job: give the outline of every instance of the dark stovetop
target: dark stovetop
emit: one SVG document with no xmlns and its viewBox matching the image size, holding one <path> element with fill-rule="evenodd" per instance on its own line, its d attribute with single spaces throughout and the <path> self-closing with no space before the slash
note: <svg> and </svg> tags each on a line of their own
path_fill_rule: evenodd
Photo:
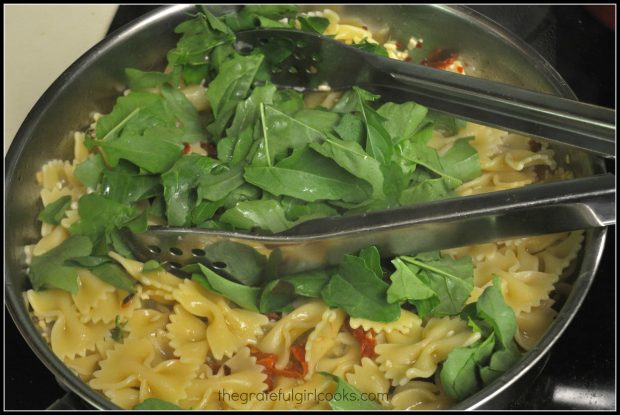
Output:
<svg viewBox="0 0 620 415">
<path fill-rule="evenodd" d="M 507 409 L 615 409 L 616 339 L 616 311 L 615 227 L 611 227 L 600 267 L 590 291 L 576 317 L 551 351 L 548 363 L 539 377 L 523 395 Z M 556 68 L 582 101 L 615 108 L 615 33 L 600 23 L 583 6 L 472 6 L 478 11 L 496 21 L 529 43 Z M 45 409 L 65 393 L 48 370 L 36 357 L 21 337 L 7 311 L 5 321 L 5 409 Z M 111 31 L 157 6 L 121 6 L 111 26 Z M 615 173 L 615 166 L 609 166 Z"/>
</svg>

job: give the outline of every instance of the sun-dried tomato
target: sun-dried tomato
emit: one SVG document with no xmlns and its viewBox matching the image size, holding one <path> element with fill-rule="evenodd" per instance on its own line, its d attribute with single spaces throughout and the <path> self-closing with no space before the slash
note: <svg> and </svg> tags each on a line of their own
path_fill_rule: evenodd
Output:
<svg viewBox="0 0 620 415">
<path fill-rule="evenodd" d="M 360 345 L 361 357 L 367 357 L 372 358 L 376 357 L 375 349 L 376 343 L 375 332 L 371 329 L 368 331 L 363 330 L 363 328 L 359 327 L 355 329 L 351 328 L 351 327 L 347 321 L 347 326 L 349 330 L 354 337 Z"/>
<path fill-rule="evenodd" d="M 428 57 L 422 60 L 420 64 L 427 66 L 439 69 L 444 69 L 451 65 L 456 60 L 458 55 L 456 51 L 452 49 L 434 49 L 428 56 Z"/>
<path fill-rule="evenodd" d="M 278 357 L 276 354 L 262 352 L 257 348 L 253 346 L 250 346 L 251 353 L 256 359 L 256 363 L 263 366 L 265 369 L 264 371 L 267 375 L 265 382 L 268 386 L 268 391 L 273 389 L 275 375 L 292 378 L 302 378 L 308 373 L 308 366 L 305 360 L 305 345 L 293 345 L 290 349 L 291 358 L 285 367 L 281 369 L 276 368 Z"/>
</svg>

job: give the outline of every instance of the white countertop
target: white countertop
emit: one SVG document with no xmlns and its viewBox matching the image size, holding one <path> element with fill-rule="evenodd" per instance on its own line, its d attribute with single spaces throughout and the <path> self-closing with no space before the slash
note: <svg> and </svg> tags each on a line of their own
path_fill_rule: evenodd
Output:
<svg viewBox="0 0 620 415">
<path fill-rule="evenodd" d="M 103 39 L 119 5 L 8 5 L 4 4 L 4 81 L 5 86 L 4 105 L 4 153 L 6 153 L 18 129 L 32 107 L 53 81 L 79 57 L 98 42 Z"/>
</svg>

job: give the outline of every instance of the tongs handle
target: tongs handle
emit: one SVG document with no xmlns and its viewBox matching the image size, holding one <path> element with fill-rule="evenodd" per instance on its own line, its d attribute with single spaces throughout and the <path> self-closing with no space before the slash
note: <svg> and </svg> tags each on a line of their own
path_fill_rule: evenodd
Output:
<svg viewBox="0 0 620 415">
<path fill-rule="evenodd" d="M 369 57 L 368 61 L 389 76 L 389 83 L 381 85 L 389 89 L 405 89 L 412 99 L 416 99 L 419 103 L 440 111 L 444 111 L 469 120 L 558 142 L 608 158 L 615 158 L 615 114 L 614 110 L 551 95 L 539 93 L 505 84 L 448 72 L 413 64 L 377 57 Z"/>
</svg>

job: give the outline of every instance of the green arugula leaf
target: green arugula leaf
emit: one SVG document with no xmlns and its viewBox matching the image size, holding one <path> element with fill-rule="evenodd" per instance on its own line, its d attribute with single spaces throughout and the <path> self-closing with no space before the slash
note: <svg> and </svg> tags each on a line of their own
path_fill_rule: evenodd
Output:
<svg viewBox="0 0 620 415">
<path fill-rule="evenodd" d="M 106 141 L 99 143 L 100 147 L 105 151 L 107 162 L 113 167 L 117 165 L 120 159 L 124 159 L 129 161 L 151 173 L 162 173 L 171 168 L 175 161 L 181 157 L 183 149 L 183 144 L 179 143 L 177 139 L 183 134 L 181 130 L 169 127 L 157 127 L 145 130 L 139 135 L 124 134 L 120 137 L 112 141 Z"/>
<path fill-rule="evenodd" d="M 514 338 L 517 329 L 514 311 L 505 302 L 501 293 L 501 285 L 499 277 L 495 277 L 491 286 L 487 287 L 477 302 L 466 307 L 461 314 L 461 318 L 467 318 L 470 326 L 483 335 L 483 339 L 470 346 L 455 349 L 449 353 L 448 358 L 443 364 L 440 374 L 442 384 L 448 395 L 455 399 L 461 400 L 473 394 L 484 386 L 489 384 L 515 364 L 520 357 Z"/>
<path fill-rule="evenodd" d="M 339 214 L 337 210 L 323 202 L 316 202 L 308 203 L 295 198 L 283 197 L 281 203 L 285 210 L 287 219 L 293 222 L 300 222 L 320 218 L 334 216 L 338 216 Z"/>
<path fill-rule="evenodd" d="M 234 117 L 231 125 L 226 131 L 226 137 L 218 142 L 218 159 L 225 161 L 231 161 L 232 165 L 238 164 L 246 157 L 253 141 L 254 127 L 258 122 L 260 114 L 260 104 L 272 104 L 277 88 L 271 84 L 266 84 L 268 85 L 256 87 L 247 99 L 237 104 Z"/>
<path fill-rule="evenodd" d="M 320 131 L 286 114 L 271 106 L 264 106 L 260 104 L 263 109 L 261 117 L 261 122 L 263 131 L 263 135 L 258 152 L 251 165 L 258 166 L 273 166 L 273 160 L 279 158 L 290 150 L 304 147 L 310 143 L 320 141 L 324 139 L 324 134 Z M 265 161 L 258 163 L 259 160 Z"/>
<path fill-rule="evenodd" d="M 303 272 L 282 277 L 279 281 L 284 281 L 292 286 L 295 294 L 306 297 L 319 298 L 322 290 L 328 282 L 334 269 L 321 269 L 319 270 L 315 270 Z"/>
<path fill-rule="evenodd" d="M 249 4 L 245 5 L 243 10 L 256 15 L 263 16 L 273 19 L 278 19 L 296 14 L 298 11 L 298 6 L 296 5 L 275 4 L 269 5 Z"/>
<path fill-rule="evenodd" d="M 117 202 L 100 195 L 93 193 L 81 197 L 78 202 L 78 212 L 80 219 L 76 222 L 72 224 L 69 230 L 72 235 L 82 235 L 90 237 L 94 244 L 101 236 L 125 225 L 140 215 L 140 212 L 135 208 Z"/>
<path fill-rule="evenodd" d="M 65 266 L 77 267 L 89 269 L 93 274 L 103 281 L 115 287 L 132 293 L 136 293 L 135 283 L 137 282 L 118 264 L 111 258 L 107 256 L 85 256 L 69 259 L 64 261 Z"/>
<path fill-rule="evenodd" d="M 196 196 L 194 190 L 199 184 L 202 176 L 207 174 L 220 163 L 209 157 L 191 153 L 180 158 L 172 167 L 172 168 L 161 176 L 164 189 L 164 198 L 166 202 L 168 224 L 171 226 L 184 226 L 190 223 L 190 215 L 196 203 Z"/>
<path fill-rule="evenodd" d="M 102 264 L 114 262 L 114 260 L 107 256 L 86 256 L 82 257 L 78 257 L 69 259 L 64 262 L 64 265 L 69 266 L 88 268 L 93 268 Z"/>
<path fill-rule="evenodd" d="M 449 137 L 457 134 L 459 130 L 465 127 L 466 123 L 465 121 L 456 118 L 451 115 L 432 110 L 427 113 L 427 120 L 434 124 L 434 128 L 440 131 L 445 137 Z"/>
<path fill-rule="evenodd" d="M 45 223 L 56 225 L 60 224 L 60 222 L 64 216 L 66 210 L 70 207 L 72 200 L 71 196 L 67 195 L 68 196 L 63 196 L 53 202 L 48 204 L 38 215 L 37 219 Z"/>
<path fill-rule="evenodd" d="M 213 202 L 203 200 L 194 207 L 191 212 L 191 223 L 195 225 L 199 225 L 213 218 L 216 213 L 224 204 L 224 200 L 217 201 Z"/>
<path fill-rule="evenodd" d="M 396 303 L 391 304 L 386 301 L 386 293 L 389 285 L 376 276 L 373 270 L 369 269 L 362 258 L 346 255 L 335 273 L 321 292 L 323 301 L 331 307 L 337 307 L 342 309 L 351 317 L 368 319 L 374 321 L 389 322 L 397 320 L 400 315 L 400 306 Z"/>
<path fill-rule="evenodd" d="M 129 332 L 123 328 L 127 325 L 128 321 L 121 323 L 120 320 L 120 315 L 117 315 L 115 319 L 115 326 L 110 332 L 111 337 L 115 342 L 123 344 L 125 336 L 128 336 Z"/>
<path fill-rule="evenodd" d="M 413 264 L 416 268 L 409 267 L 410 271 L 416 273 L 416 277 L 434 293 L 433 297 L 428 296 L 428 290 L 422 295 L 426 298 L 409 299 L 416 307 L 419 315 L 423 318 L 428 315 L 440 317 L 459 314 L 463 308 L 473 288 L 473 264 L 470 257 L 465 257 L 455 260 L 448 256 L 426 255 L 422 254 L 415 257 L 402 256 L 398 258 L 408 264 Z M 420 297 L 417 290 L 414 293 L 416 297 Z M 392 299 L 394 299 L 394 292 L 392 292 Z"/>
<path fill-rule="evenodd" d="M 347 382 L 335 375 L 325 372 L 319 372 L 324 376 L 328 377 L 334 380 L 337 384 L 336 390 L 333 394 L 333 398 L 328 402 L 332 410 L 347 410 L 351 411 L 372 410 L 383 410 L 383 407 L 378 403 L 367 398 L 370 395 L 365 395 Z"/>
<path fill-rule="evenodd" d="M 232 225 L 235 229 L 248 230 L 258 229 L 272 233 L 279 233 L 291 227 L 294 224 L 286 219 L 285 211 L 278 201 L 274 200 L 250 200 L 237 203 L 234 207 L 227 210 L 221 215 L 220 220 L 222 223 Z"/>
<path fill-rule="evenodd" d="M 224 199 L 230 193 L 245 183 L 243 176 L 243 168 L 240 166 L 231 168 L 222 171 L 215 171 L 220 169 L 213 169 L 201 177 L 197 190 L 198 199 L 205 199 L 211 201 L 216 201 Z"/>
<path fill-rule="evenodd" d="M 128 205 L 135 202 L 155 196 L 159 195 L 161 191 L 160 178 L 154 175 L 143 175 L 133 174 L 117 169 L 115 170 L 106 170 L 103 172 L 102 191 L 103 196 L 122 204 Z"/>
<path fill-rule="evenodd" d="M 330 131 L 339 121 L 341 117 L 340 115 L 323 108 L 317 108 L 313 109 L 303 109 L 297 112 L 294 117 L 296 120 L 314 129 L 324 133 Z"/>
<path fill-rule="evenodd" d="M 125 270 L 125 269 L 118 264 L 109 262 L 105 262 L 89 270 L 100 279 L 109 284 L 115 287 L 130 293 L 136 293 L 137 291 L 135 286 L 136 282 Z"/>
<path fill-rule="evenodd" d="M 328 19 L 323 17 L 317 16 L 305 16 L 301 15 L 297 17 L 297 18 L 303 31 L 308 31 L 317 33 L 322 34 L 329 25 L 330 23 Z"/>
<path fill-rule="evenodd" d="M 74 171 L 74 176 L 84 185 L 92 189 L 96 189 L 97 185 L 100 181 L 102 174 L 105 169 L 105 165 L 100 154 L 91 154 L 89 158 L 77 165 Z"/>
<path fill-rule="evenodd" d="M 57 288 L 74 294 L 78 292 L 77 271 L 74 267 L 65 265 L 65 261 L 77 257 L 90 256 L 93 246 L 89 238 L 82 236 L 72 236 L 61 243 L 60 245 L 41 255 L 33 256 L 30 266 L 29 273 L 29 277 L 33 287 L 36 291 L 47 288 Z"/>
<path fill-rule="evenodd" d="M 384 199 L 384 178 L 380 163 L 375 159 L 369 156 L 357 142 L 341 140 L 332 135 L 328 135 L 324 142 L 320 144 L 311 142 L 310 147 L 320 154 L 333 160 L 341 167 L 353 175 L 369 183 L 372 187 L 372 197 L 376 199 Z"/>
<path fill-rule="evenodd" d="M 465 137 L 458 140 L 454 143 L 453 147 L 440 158 L 441 165 L 445 174 L 460 180 L 464 182 L 472 180 L 480 176 L 481 172 L 480 160 L 478 152 L 468 143 L 475 137 Z"/>
<path fill-rule="evenodd" d="M 217 293 L 227 298 L 241 307 L 248 310 L 254 311 L 258 311 L 257 303 L 260 289 L 255 287 L 250 287 L 233 282 L 219 275 L 203 265 L 198 263 L 203 275 L 197 274 L 192 274 L 192 280 L 198 283 L 209 290 Z"/>
<path fill-rule="evenodd" d="M 128 88 L 134 91 L 146 90 L 153 88 L 158 88 L 167 83 L 173 82 L 171 74 L 167 74 L 162 72 L 144 71 L 133 68 L 126 68 L 125 73 L 127 80 Z"/>
<path fill-rule="evenodd" d="M 365 264 L 368 269 L 372 270 L 379 279 L 383 279 L 383 270 L 381 264 L 381 259 L 379 251 L 376 246 L 371 246 L 361 250 L 358 256 L 363 260 Z"/>
<path fill-rule="evenodd" d="M 390 160 L 393 152 L 393 146 L 391 138 L 389 134 L 385 129 L 383 124 L 386 120 L 366 103 L 369 93 L 357 87 L 352 88 L 356 92 L 357 98 L 357 108 L 361 115 L 366 127 L 366 145 L 365 149 L 368 154 L 378 160 L 380 163 L 385 164 Z"/>
<path fill-rule="evenodd" d="M 301 149 L 293 152 L 291 156 L 283 160 L 274 167 L 246 167 L 244 177 L 246 181 L 275 195 L 286 195 L 310 202 L 321 200 L 343 200 L 349 202 L 357 202 L 367 199 L 370 190 L 368 185 L 350 174 L 336 164 L 333 160 L 326 158 L 311 150 Z"/>
<path fill-rule="evenodd" d="M 183 409 L 178 406 L 174 404 L 167 401 L 156 398 L 147 398 L 142 402 L 136 405 L 131 409 L 136 410 L 178 410 Z"/>
<path fill-rule="evenodd" d="M 281 312 L 289 312 L 293 310 L 292 302 L 296 297 L 294 289 L 291 285 L 280 280 L 273 280 L 266 284 L 262 290 L 260 295 L 259 306 L 260 313 Z"/>
<path fill-rule="evenodd" d="M 505 303 L 501 291 L 500 277 L 494 276 L 493 285 L 485 290 L 476 303 L 477 312 L 481 319 L 488 323 L 493 329 L 500 343 L 504 348 L 508 349 L 513 339 L 517 329 L 516 317 L 512 308 Z"/>
<path fill-rule="evenodd" d="M 355 142 L 361 145 L 362 141 L 364 137 L 364 125 L 362 120 L 357 116 L 350 113 L 345 113 L 342 117 L 339 123 L 334 127 L 334 131 L 339 135 L 339 137 L 345 141 L 350 141 Z"/>
<path fill-rule="evenodd" d="M 207 93 L 215 118 L 216 122 L 208 127 L 208 130 L 217 137 L 221 136 L 229 121 L 234 114 L 237 104 L 245 99 L 249 91 L 259 67 L 263 60 L 263 55 L 252 55 L 244 56 L 236 55 L 231 59 L 223 62 L 218 74 L 209 85 Z"/>
<path fill-rule="evenodd" d="M 389 55 L 386 49 L 381 45 L 377 43 L 370 43 L 365 37 L 361 42 L 352 44 L 351 46 L 362 50 L 371 53 L 388 58 Z"/>
<path fill-rule="evenodd" d="M 261 274 L 267 263 L 267 258 L 256 250 L 248 245 L 232 241 L 219 241 L 203 249 L 205 252 L 205 257 L 211 264 L 219 264 L 222 269 L 229 275 L 240 283 L 251 286 L 258 285 L 261 281 Z"/>
<path fill-rule="evenodd" d="M 183 137 L 179 138 L 183 143 L 193 143 L 206 139 L 206 133 L 199 115 L 197 111 L 192 104 L 187 98 L 184 93 L 179 90 L 168 85 L 164 85 L 161 90 L 161 94 L 179 123 L 180 124 L 176 126 L 184 131 Z"/>
<path fill-rule="evenodd" d="M 417 274 L 421 271 L 418 267 L 412 264 L 406 264 L 401 259 L 397 258 L 391 261 L 396 270 L 390 277 L 392 283 L 388 289 L 387 294 L 387 300 L 389 303 L 402 302 L 408 300 L 422 300 L 431 298 L 435 296 L 435 292 L 422 281 Z"/>
<path fill-rule="evenodd" d="M 303 94 L 299 92 L 292 89 L 285 89 L 283 90 L 278 90 L 274 96 L 273 103 L 273 107 L 277 110 L 285 114 L 290 116 L 294 116 L 298 112 L 304 109 L 304 99 Z"/>
<path fill-rule="evenodd" d="M 389 102 L 382 105 L 376 112 L 386 120 L 383 125 L 395 144 L 405 140 L 411 139 L 422 123 L 426 116 L 428 111 L 426 107 L 420 105 L 413 102 L 409 102 L 398 104 Z"/>
<path fill-rule="evenodd" d="M 161 264 L 157 261 L 153 260 L 149 260 L 144 263 L 141 273 L 142 272 L 148 272 L 159 271 L 163 270 L 163 264 Z"/>
<path fill-rule="evenodd" d="M 399 198 L 400 205 L 408 205 L 438 200 L 450 197 L 454 195 L 454 188 L 458 187 L 461 183 L 459 180 L 448 177 L 438 177 L 440 178 L 427 179 L 413 185 L 407 189 L 403 190 Z"/>
</svg>

